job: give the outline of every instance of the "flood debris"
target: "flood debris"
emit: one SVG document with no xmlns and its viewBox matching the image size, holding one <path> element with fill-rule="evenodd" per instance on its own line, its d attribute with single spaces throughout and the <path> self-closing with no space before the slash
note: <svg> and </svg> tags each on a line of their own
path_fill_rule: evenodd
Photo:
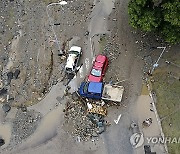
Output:
<svg viewBox="0 0 180 154">
<path fill-rule="evenodd" d="M 7 93 L 7 89 L 3 88 L 0 90 L 0 96 L 1 96 Z"/>
<path fill-rule="evenodd" d="M 84 36 L 88 36 L 89 35 L 89 31 L 86 31 L 84 35 Z"/>
<path fill-rule="evenodd" d="M 92 104 L 90 109 L 89 107 L 87 111 L 91 113 L 94 113 L 99 114 L 104 116 L 107 115 L 107 111 L 106 108 L 103 107 L 95 104 Z M 90 105 L 89 104 L 89 106 L 90 106 Z"/>
<path fill-rule="evenodd" d="M 12 80 L 13 78 L 13 72 L 8 72 L 7 74 L 8 80 Z"/>
<path fill-rule="evenodd" d="M 142 124 L 144 128 L 145 127 L 149 127 L 152 123 L 152 118 L 151 117 L 146 119 L 145 119 Z"/>
<path fill-rule="evenodd" d="M 14 75 L 14 79 L 18 79 L 19 73 L 20 75 L 20 70 L 18 69 L 16 69 L 13 75 Z"/>
<path fill-rule="evenodd" d="M 10 111 L 11 110 L 11 106 L 8 104 L 4 104 L 2 107 L 3 111 L 6 113 Z"/>
<path fill-rule="evenodd" d="M 123 90 L 124 92 L 124 87 L 122 86 L 113 85 L 105 84 L 105 92 L 109 94 L 115 98 L 113 99 L 105 98 L 103 94 L 104 94 L 104 89 L 103 91 L 101 90 L 97 91 L 98 88 L 102 90 L 102 87 L 103 83 L 99 82 L 86 82 L 89 87 L 90 87 L 91 91 L 90 92 L 86 92 L 87 95 L 84 94 L 86 93 L 80 93 L 84 90 L 83 85 L 85 88 L 85 82 L 82 82 L 80 87 L 77 93 L 73 94 L 72 99 L 75 101 L 70 101 L 66 102 L 66 106 L 64 110 L 65 114 L 65 118 L 66 120 L 65 125 L 70 129 L 69 132 L 75 137 L 81 138 L 77 140 L 80 141 L 86 141 L 92 138 L 92 137 L 96 137 L 98 136 L 106 130 L 106 126 L 108 126 L 111 124 L 104 119 L 107 114 L 108 101 L 116 101 L 120 103 L 122 98 Z M 121 113 L 116 120 L 113 121 L 117 124 L 118 124 L 121 117 Z M 107 90 L 108 86 L 110 86 L 111 87 Z M 91 97 L 85 97 L 89 95 Z M 120 88 L 123 87 L 123 89 Z M 111 95 L 110 93 L 111 90 Z"/>
<path fill-rule="evenodd" d="M 20 107 L 17 108 L 21 109 L 22 112 L 27 112 L 27 107 L 23 104 L 21 104 Z"/>
<path fill-rule="evenodd" d="M 104 118 L 106 114 L 106 113 L 103 109 L 104 113 L 103 114 L 99 114 L 96 112 L 91 112 L 90 109 L 91 108 L 92 110 L 94 107 L 98 107 L 93 104 L 88 103 L 90 108 L 88 108 L 86 105 L 79 100 L 77 102 L 77 100 L 70 103 L 71 102 L 68 102 L 66 104 L 66 108 L 64 109 L 65 115 L 65 120 L 64 125 L 68 128 L 71 135 L 77 139 L 75 140 L 79 142 L 82 141 L 87 141 L 91 139 L 93 137 L 98 137 L 99 135 L 100 134 L 105 131 L 105 127 L 107 126 L 108 122 L 104 120 Z"/>
</svg>

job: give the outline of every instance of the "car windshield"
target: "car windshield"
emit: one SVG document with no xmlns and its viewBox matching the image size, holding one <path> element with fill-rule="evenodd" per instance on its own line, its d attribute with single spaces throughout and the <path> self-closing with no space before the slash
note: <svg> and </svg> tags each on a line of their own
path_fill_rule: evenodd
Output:
<svg viewBox="0 0 180 154">
<path fill-rule="evenodd" d="M 72 68 L 66 68 L 67 73 L 68 72 L 72 72 Z"/>
<path fill-rule="evenodd" d="M 89 83 L 85 83 L 83 90 L 84 93 L 87 93 L 88 91 L 88 87 Z"/>
<path fill-rule="evenodd" d="M 69 51 L 69 54 L 73 54 L 78 55 L 80 53 L 77 51 Z"/>
<path fill-rule="evenodd" d="M 91 74 L 97 77 L 100 77 L 101 75 L 101 70 L 98 70 L 93 68 L 91 72 Z"/>
</svg>

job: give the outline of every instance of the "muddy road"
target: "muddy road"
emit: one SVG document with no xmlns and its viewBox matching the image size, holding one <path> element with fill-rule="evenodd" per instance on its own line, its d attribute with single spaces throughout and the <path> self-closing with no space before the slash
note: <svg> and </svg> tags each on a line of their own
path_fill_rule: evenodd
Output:
<svg viewBox="0 0 180 154">
<path fill-rule="evenodd" d="M 36 1 L 22 1 L 4 2 L 1 9 L 2 16 L 1 19 L 4 23 L 3 36 L 9 36 L 11 34 L 6 25 L 6 21 L 13 15 L 6 17 L 5 12 L 9 12 L 9 7 L 18 16 L 13 18 L 17 23 L 16 29 L 12 26 L 18 34 L 12 36 L 10 44 L 7 40 L 1 39 L 1 47 L 2 59 L 6 57 L 6 60 L 1 60 L 1 72 L 3 87 L 8 89 L 7 94 L 3 96 L 1 100 L 5 99 L 8 94 L 13 99 L 7 103 L 17 106 L 22 104 L 31 105 L 26 109 L 39 114 L 39 118 L 35 119 L 33 127 L 33 132 L 27 137 L 17 141 L 13 140 L 10 147 L 2 149 L 0 153 L 7 154 L 14 153 L 23 154 L 29 153 L 40 154 L 61 154 L 82 153 L 106 154 L 116 153 L 131 154 L 135 153 L 129 142 L 129 138 L 132 134 L 129 130 L 129 125 L 132 120 L 136 120 L 134 110 L 136 99 L 140 94 L 142 79 L 142 70 L 143 65 L 142 58 L 137 55 L 136 35 L 130 27 L 128 23 L 127 6 L 128 1 L 124 0 L 91 0 L 87 1 L 85 0 L 67 1 L 67 6 L 56 5 L 49 7 L 48 11 L 57 37 L 60 42 L 60 46 L 64 48 L 65 55 L 70 46 L 75 45 L 81 46 L 83 51 L 83 55 L 80 63 L 84 64 L 68 85 L 72 88 L 68 91 L 72 93 L 77 90 L 81 81 L 85 78 L 88 73 L 95 55 L 102 53 L 108 55 L 110 62 L 105 78 L 106 82 L 112 81 L 117 82 L 126 80 L 122 83 L 126 90 L 124 98 L 121 106 L 117 107 L 113 106 L 108 109 L 108 114 L 107 118 L 112 124 L 96 141 L 78 142 L 67 131 L 63 126 L 63 109 L 66 101 L 72 101 L 68 97 L 63 95 L 66 88 L 66 77 L 64 80 L 64 71 L 65 57 L 60 57 L 56 41 L 52 30 L 52 26 L 49 22 L 46 12 L 47 3 Z M 7 115 L 1 116 L 5 123 L 12 124 L 18 109 L 12 109 Z M 7 81 L 7 73 L 15 71 L 17 69 L 21 70 L 18 79 L 13 78 L 9 84 Z M 117 117 L 122 113 L 122 117 L 117 125 L 113 122 Z M 7 140 L 12 137 L 11 131 L 13 124 L 9 130 Z M 85 32 L 89 32 L 87 36 Z M 6 44 L 8 48 L 5 50 Z"/>
</svg>

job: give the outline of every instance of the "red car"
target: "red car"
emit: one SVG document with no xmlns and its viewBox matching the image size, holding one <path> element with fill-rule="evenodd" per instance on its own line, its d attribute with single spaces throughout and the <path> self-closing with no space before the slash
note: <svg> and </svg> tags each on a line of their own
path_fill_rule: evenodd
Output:
<svg viewBox="0 0 180 154">
<path fill-rule="evenodd" d="M 95 82 L 101 82 L 103 79 L 103 77 L 105 73 L 105 71 L 108 65 L 108 58 L 106 56 L 102 55 L 98 55 L 95 60 L 92 67 L 90 74 L 88 77 L 88 81 Z"/>
</svg>

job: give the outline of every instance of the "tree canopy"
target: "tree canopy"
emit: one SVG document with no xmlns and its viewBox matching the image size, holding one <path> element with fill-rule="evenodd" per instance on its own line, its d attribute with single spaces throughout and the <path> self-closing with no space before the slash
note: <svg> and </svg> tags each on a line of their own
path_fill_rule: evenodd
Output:
<svg viewBox="0 0 180 154">
<path fill-rule="evenodd" d="M 135 28 L 139 28 L 144 31 L 151 32 L 153 31 L 162 34 L 165 40 L 166 41 L 173 44 L 178 43 L 180 43 L 180 4 L 179 0 L 132 0 L 129 2 L 128 9 L 128 13 L 130 17 L 130 22 L 131 26 Z"/>
</svg>

